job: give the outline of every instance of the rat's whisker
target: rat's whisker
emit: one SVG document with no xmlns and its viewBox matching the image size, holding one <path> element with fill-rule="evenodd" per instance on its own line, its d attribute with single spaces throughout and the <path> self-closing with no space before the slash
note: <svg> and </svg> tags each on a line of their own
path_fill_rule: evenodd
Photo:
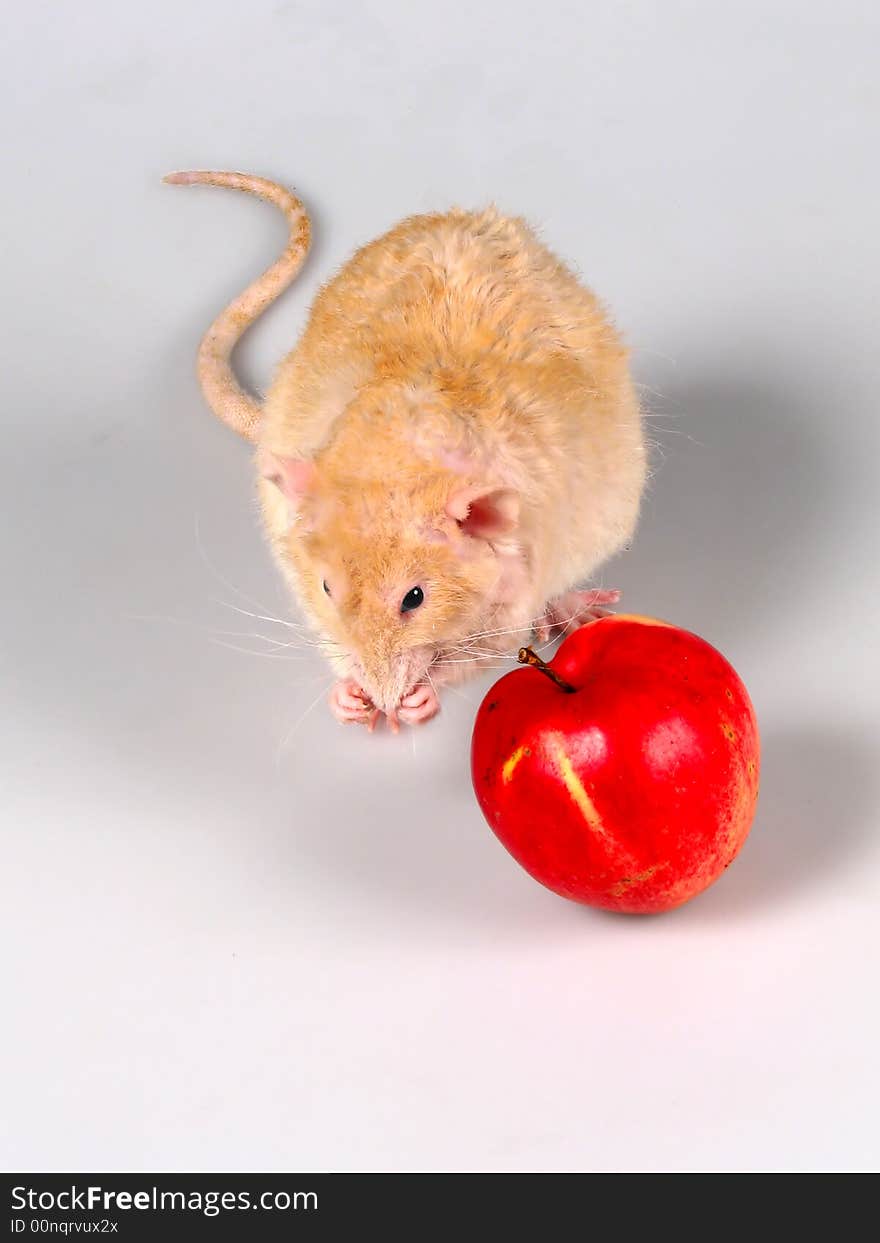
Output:
<svg viewBox="0 0 880 1243">
<path fill-rule="evenodd" d="M 211 633 L 226 638 L 235 638 L 259 640 L 277 649 L 293 649 L 304 650 L 309 647 L 317 646 L 314 644 L 309 644 L 297 637 L 291 640 L 278 639 L 255 631 L 247 632 L 229 631 L 219 630 Z"/>
<path fill-rule="evenodd" d="M 458 644 L 450 645 L 449 652 L 471 653 L 470 657 L 442 657 L 434 662 L 436 665 L 468 663 L 468 659 L 478 662 L 495 659 L 503 661 L 513 659 L 513 654 L 500 651 L 488 651 L 467 646 L 468 639 Z M 550 627 L 551 634 L 547 640 L 535 645 L 535 651 L 542 652 L 553 646 L 565 633 L 566 629 L 570 624 L 583 618 L 584 614 L 583 610 L 579 610 L 567 617 L 559 618 Z M 484 632 L 484 636 L 522 633 L 527 627 L 521 626 L 506 631 Z"/>
<path fill-rule="evenodd" d="M 458 688 L 451 684 L 446 684 L 443 689 L 449 691 L 463 699 L 470 704 L 471 700 L 461 692 Z M 439 694 L 438 689 L 433 679 L 431 678 L 429 670 L 426 670 L 425 675 L 436 696 L 439 698 Z"/>
<path fill-rule="evenodd" d="M 300 646 L 318 649 L 322 649 L 327 641 L 317 636 L 307 627 L 267 614 L 254 613 L 240 608 L 225 601 L 216 602 L 242 615 L 279 625 L 290 631 Z"/>
<path fill-rule="evenodd" d="M 441 658 L 432 663 L 437 666 L 479 663 L 493 660 L 502 661 L 507 661 L 511 659 L 510 655 L 503 653 L 498 652 L 483 656 L 477 655 L 470 657 Z"/>
<path fill-rule="evenodd" d="M 220 572 L 208 555 L 201 536 L 199 515 L 197 511 L 194 516 L 194 533 L 197 550 L 203 563 L 216 580 L 241 599 L 265 612 L 270 612 L 264 604 L 239 588 Z"/>
<path fill-rule="evenodd" d="M 526 632 L 530 631 L 544 619 L 542 618 L 538 618 L 525 622 L 519 625 L 506 628 L 493 629 L 466 635 L 462 637 L 461 642 L 467 642 L 485 638 Z"/>
<path fill-rule="evenodd" d="M 517 634 L 532 631 L 545 621 L 546 613 L 525 621 L 514 626 L 483 631 L 464 636 L 461 642 L 490 637 Z"/>
<path fill-rule="evenodd" d="M 459 688 L 449 683 L 444 686 L 444 691 L 448 691 L 454 694 L 458 697 L 462 699 L 471 706 L 473 706 L 473 701 Z"/>
<path fill-rule="evenodd" d="M 464 654 L 491 656 L 498 653 L 497 649 L 478 648 L 468 645 L 453 644 L 449 646 L 448 651 L 455 651 Z"/>
<path fill-rule="evenodd" d="M 486 630 L 465 635 L 458 642 L 464 644 L 484 638 L 518 634 L 536 629 L 546 621 L 546 613 L 515 626 Z M 580 611 L 567 618 L 553 623 L 553 629 L 566 626 L 584 614 Z M 602 591 L 603 587 L 599 586 L 588 590 Z"/>
<path fill-rule="evenodd" d="M 281 759 L 284 751 L 292 740 L 295 734 L 320 701 L 328 692 L 333 683 L 333 678 L 323 684 L 318 694 L 309 704 L 302 714 L 295 720 L 293 724 L 283 736 L 276 751 L 276 767 L 280 766 Z"/>
<path fill-rule="evenodd" d="M 157 622 L 185 627 L 214 639 L 218 636 L 224 638 L 252 639 L 261 641 L 278 648 L 304 648 L 318 645 L 298 636 L 292 641 L 283 641 L 255 631 L 246 632 L 225 630 L 219 630 L 187 618 L 158 615 L 128 614 L 127 620 L 146 622 Z"/>
<path fill-rule="evenodd" d="M 275 639 L 270 636 L 263 635 L 255 632 L 248 634 L 242 634 L 239 637 L 259 640 L 278 650 L 291 649 L 302 651 L 307 649 L 311 645 L 305 644 L 298 640 L 286 641 Z M 234 632 L 230 632 L 230 637 L 234 637 Z"/>
<path fill-rule="evenodd" d="M 266 659 L 282 660 L 295 663 L 307 658 L 303 655 L 274 651 L 259 651 L 226 642 L 220 639 L 212 639 L 211 641 L 214 645 L 243 654 Z"/>
<path fill-rule="evenodd" d="M 218 600 L 215 602 L 242 615 L 258 620 L 274 623 L 293 630 L 308 633 L 307 628 L 294 622 L 282 619 L 267 613 L 256 613 L 239 607 L 226 601 Z"/>
</svg>

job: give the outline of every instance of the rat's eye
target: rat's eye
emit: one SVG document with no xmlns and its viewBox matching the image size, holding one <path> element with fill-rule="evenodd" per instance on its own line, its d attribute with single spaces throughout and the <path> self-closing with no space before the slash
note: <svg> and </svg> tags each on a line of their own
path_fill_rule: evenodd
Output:
<svg viewBox="0 0 880 1243">
<path fill-rule="evenodd" d="M 325 594 L 329 597 L 331 593 L 330 594 L 330 589 L 328 584 L 326 580 L 322 580 L 322 587 Z"/>
<path fill-rule="evenodd" d="M 416 586 L 408 591 L 401 602 L 400 609 L 400 613 L 405 613 L 415 610 L 423 603 L 424 597 L 423 591 L 420 587 Z"/>
</svg>

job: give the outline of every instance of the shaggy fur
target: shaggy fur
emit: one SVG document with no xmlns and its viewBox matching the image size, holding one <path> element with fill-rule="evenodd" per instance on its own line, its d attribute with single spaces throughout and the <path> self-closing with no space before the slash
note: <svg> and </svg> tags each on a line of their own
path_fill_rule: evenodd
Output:
<svg viewBox="0 0 880 1243">
<path fill-rule="evenodd" d="M 270 546 L 314 627 L 328 640 L 331 658 L 342 680 L 330 701 L 341 719 L 374 722 L 380 709 L 391 721 L 427 719 L 437 708 L 432 686 L 474 673 L 484 655 L 515 649 L 537 625 L 590 616 L 589 595 L 580 613 L 571 591 L 632 536 L 645 477 L 645 449 L 639 408 L 621 342 L 598 301 L 522 222 L 492 210 L 413 216 L 359 251 L 318 295 L 301 342 L 281 364 L 261 412 L 238 388 L 227 361 L 236 337 L 299 270 L 307 243 L 307 221 L 300 202 L 271 184 L 237 174 L 178 174 L 175 179 L 241 187 L 280 205 L 292 223 L 288 252 L 211 328 L 200 356 L 201 385 L 217 414 L 257 441 L 261 500 Z M 420 608 L 401 614 L 401 600 L 417 584 L 425 595 Z"/>
</svg>

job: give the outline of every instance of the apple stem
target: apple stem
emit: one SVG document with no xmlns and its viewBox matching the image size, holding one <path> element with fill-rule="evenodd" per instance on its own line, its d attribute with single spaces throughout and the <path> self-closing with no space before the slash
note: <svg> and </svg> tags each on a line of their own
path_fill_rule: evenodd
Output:
<svg viewBox="0 0 880 1243">
<path fill-rule="evenodd" d="M 577 688 L 564 680 L 530 647 L 523 647 L 519 650 L 517 659 L 519 663 L 530 666 L 539 670 L 549 678 L 566 693 L 575 693 Z"/>
</svg>

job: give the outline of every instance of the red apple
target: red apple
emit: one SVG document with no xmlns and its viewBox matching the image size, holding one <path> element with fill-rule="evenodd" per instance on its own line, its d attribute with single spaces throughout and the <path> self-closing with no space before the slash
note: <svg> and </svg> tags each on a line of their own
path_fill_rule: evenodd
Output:
<svg viewBox="0 0 880 1243">
<path fill-rule="evenodd" d="M 506 848 L 533 877 L 563 897 L 628 914 L 660 912 L 683 904 L 717 879 L 742 847 L 754 816 L 759 781 L 759 738 L 754 710 L 745 687 L 728 661 L 702 638 L 664 622 L 640 616 L 615 615 L 587 624 L 566 639 L 548 665 L 524 648 L 519 659 L 530 666 L 510 672 L 492 687 L 479 708 L 472 739 L 472 775 L 477 798 L 487 821 Z"/>
</svg>

